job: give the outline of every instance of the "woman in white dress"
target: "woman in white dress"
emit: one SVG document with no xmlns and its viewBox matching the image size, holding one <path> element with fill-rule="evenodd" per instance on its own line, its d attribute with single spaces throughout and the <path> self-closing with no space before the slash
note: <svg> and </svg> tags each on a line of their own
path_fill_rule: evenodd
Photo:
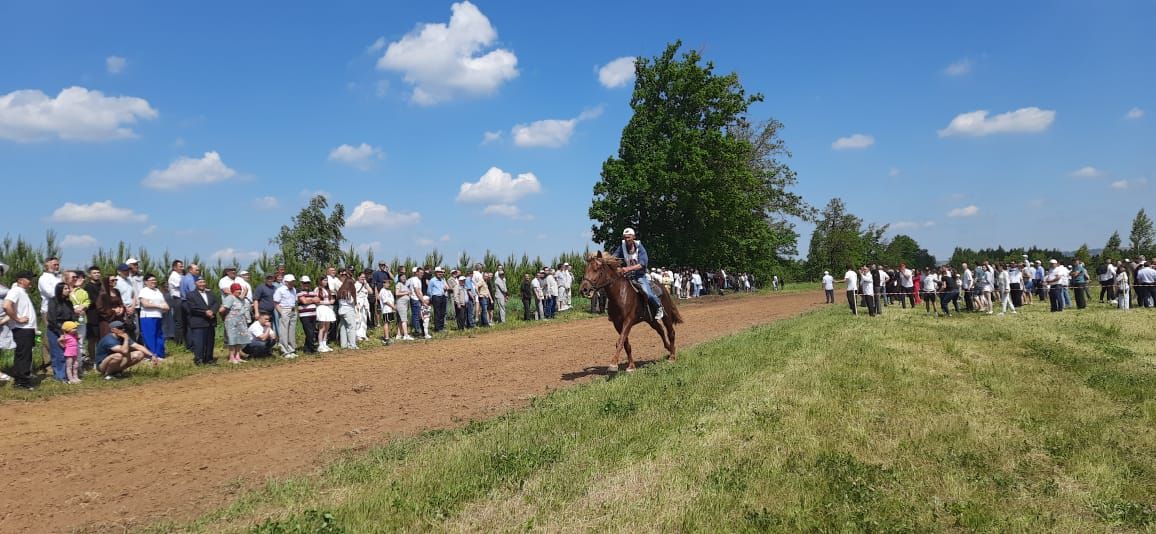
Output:
<svg viewBox="0 0 1156 534">
<path fill-rule="evenodd" d="M 355 283 L 356 303 L 356 323 L 355 332 L 357 341 L 368 340 L 367 329 L 369 314 L 371 309 L 369 297 L 372 292 L 372 288 L 369 283 L 367 278 L 367 274 L 363 272 L 358 277 Z"/>
<path fill-rule="evenodd" d="M 316 308 L 316 315 L 318 327 L 318 352 L 330 352 L 333 350 L 327 346 L 328 332 L 336 320 L 336 315 L 334 308 L 335 298 L 327 284 L 323 283 L 317 287 L 317 294 L 319 301 Z"/>
</svg>

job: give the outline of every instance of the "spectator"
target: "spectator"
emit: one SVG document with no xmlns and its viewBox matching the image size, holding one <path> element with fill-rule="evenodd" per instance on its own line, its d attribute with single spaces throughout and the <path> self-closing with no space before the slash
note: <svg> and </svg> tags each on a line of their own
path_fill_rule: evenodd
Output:
<svg viewBox="0 0 1156 534">
<path fill-rule="evenodd" d="M 98 332 L 100 338 L 107 336 L 110 331 L 109 325 L 114 321 L 119 321 L 123 322 L 125 316 L 123 300 L 115 286 L 117 278 L 116 276 L 103 278 L 101 291 L 98 295 L 96 306 L 99 315 Z"/>
<path fill-rule="evenodd" d="M 378 292 L 377 298 L 381 316 L 381 321 L 383 332 L 382 343 L 387 346 L 391 344 L 390 334 L 391 324 L 397 321 L 397 317 L 392 283 L 390 279 L 383 279 L 382 286 Z M 442 316 L 443 322 L 445 316 L 443 308 Z"/>
<path fill-rule="evenodd" d="M 482 279 L 480 283 L 474 282 L 478 296 L 478 324 L 481 326 L 490 326 L 489 314 L 491 305 L 492 298 L 487 281 L 490 273 L 482 273 Z"/>
<path fill-rule="evenodd" d="M 262 313 L 269 314 L 273 321 L 272 325 L 276 333 L 278 327 L 276 321 L 277 317 L 276 312 L 276 304 L 274 299 L 274 295 L 277 289 L 275 282 L 275 275 L 271 274 L 265 276 L 264 283 L 258 286 L 253 293 L 253 315 L 259 317 Z"/>
<path fill-rule="evenodd" d="M 830 304 L 834 303 L 834 279 L 829 273 L 829 271 L 824 271 L 824 274 L 822 278 L 822 286 L 825 296 L 825 303 Z"/>
<path fill-rule="evenodd" d="M 250 309 L 243 296 L 244 287 L 240 284 L 235 282 L 228 288 L 229 293 L 225 296 L 218 311 L 218 315 L 224 318 L 224 339 L 229 351 L 229 363 L 234 364 L 245 363 L 241 356 L 244 349 L 252 340 L 248 328 L 251 321 L 249 313 Z M 292 298 L 295 303 L 296 297 L 295 293 Z"/>
<path fill-rule="evenodd" d="M 466 309 L 469 299 L 466 287 L 467 278 L 464 276 L 457 276 L 457 286 L 453 293 L 453 300 L 455 308 L 455 320 L 458 330 L 465 330 L 468 326 L 466 319 L 467 314 Z"/>
<path fill-rule="evenodd" d="M 370 295 L 373 291 L 369 281 L 369 276 L 373 273 L 368 270 L 359 274 L 354 286 L 356 297 L 356 308 L 355 312 L 356 324 L 355 333 L 357 342 L 363 341 L 368 339 L 368 327 L 371 314 Z"/>
<path fill-rule="evenodd" d="M 1062 293 L 1066 292 L 1066 287 L 1063 283 L 1068 276 L 1068 272 L 1067 268 L 1059 264 L 1057 260 L 1050 259 L 1051 269 L 1048 275 L 1044 278 L 1044 283 L 1049 285 L 1049 299 L 1051 303 L 1051 312 L 1062 312 L 1064 308 L 1064 301 Z"/>
<path fill-rule="evenodd" d="M 285 274 L 283 278 L 283 285 L 275 290 L 273 298 L 279 323 L 277 333 L 283 357 L 289 359 L 296 358 L 296 317 L 297 291 L 295 287 L 296 279 L 293 274 Z M 248 324 L 247 320 L 244 324 Z"/>
<path fill-rule="evenodd" d="M 317 336 L 318 342 L 318 352 L 323 353 L 331 352 L 332 350 L 328 345 L 329 337 L 329 333 L 333 327 L 337 317 L 334 307 L 336 301 L 335 296 L 335 292 L 331 291 L 328 282 L 326 281 L 320 284 L 317 289 L 317 293 L 318 303 L 316 309 L 316 319 L 318 326 Z"/>
<path fill-rule="evenodd" d="M 924 303 L 927 315 L 931 316 L 933 312 L 937 318 L 939 313 L 936 307 L 936 297 L 940 281 L 939 276 L 934 270 L 929 267 L 925 267 L 922 276 L 920 277 L 921 283 L 921 289 L 920 296 Z"/>
<path fill-rule="evenodd" d="M 351 278 L 346 277 L 336 295 L 337 301 L 337 313 L 339 320 L 339 337 L 341 349 L 357 349 L 356 322 L 356 303 L 357 297 L 355 285 Z"/>
<path fill-rule="evenodd" d="M 1011 288 L 1011 278 L 1007 265 L 1001 264 L 997 266 L 997 282 L 1001 297 L 1001 311 L 999 315 L 1004 315 L 1010 309 L 1012 314 L 1018 313 L 1012 301 Z"/>
<path fill-rule="evenodd" d="M 180 289 L 181 280 L 184 275 L 184 264 L 180 259 L 172 262 L 171 269 L 163 289 L 164 297 L 169 308 L 164 317 L 164 335 L 166 339 L 172 339 L 180 344 L 184 344 L 184 324 L 183 311 L 181 306 Z"/>
<path fill-rule="evenodd" d="M 102 291 L 102 275 L 100 269 L 95 266 L 90 266 L 83 287 L 91 302 L 86 311 L 85 339 L 87 348 L 83 353 L 91 358 L 94 354 L 96 342 L 101 338 L 100 325 L 100 314 L 96 304 Z"/>
<path fill-rule="evenodd" d="M 60 337 L 63 333 L 62 325 L 66 322 L 74 322 L 76 318 L 74 306 L 70 298 L 71 288 L 67 282 L 60 282 L 55 285 L 53 296 L 47 303 L 46 325 L 47 329 L 45 339 L 49 349 L 51 368 L 55 379 L 62 382 L 68 382 L 63 346 L 60 342 Z"/>
<path fill-rule="evenodd" d="M 1070 281 L 1075 293 L 1075 303 L 1077 309 L 1085 309 L 1087 302 L 1087 292 L 1088 272 L 1082 260 L 1076 259 L 1074 268 L 1070 274 Z"/>
<path fill-rule="evenodd" d="M 395 306 L 399 324 L 399 340 L 413 340 L 409 332 L 411 292 L 408 282 L 400 282 L 395 285 Z"/>
<path fill-rule="evenodd" d="M 72 271 L 71 281 L 72 291 L 70 297 L 76 317 L 77 327 L 77 337 L 80 344 L 79 349 L 79 355 L 81 358 L 87 354 L 92 354 L 87 349 L 87 330 L 89 309 L 93 307 L 93 303 L 92 298 L 86 289 L 86 279 L 83 271 Z"/>
<path fill-rule="evenodd" d="M 32 356 L 35 343 L 37 316 L 28 292 L 32 285 L 32 273 L 22 272 L 15 276 L 14 285 L 7 292 L 4 298 L 3 305 L 6 318 L 5 325 L 11 332 L 15 350 L 12 368 L 12 378 L 16 387 L 33 391 L 34 386 L 32 379 Z"/>
<path fill-rule="evenodd" d="M 545 303 L 548 297 L 544 281 L 546 274 L 544 270 L 540 270 L 532 283 L 534 296 L 536 301 L 537 320 L 542 320 L 547 318 Z"/>
<path fill-rule="evenodd" d="M 193 347 L 194 365 L 210 365 L 216 363 L 213 351 L 215 341 L 214 334 L 217 323 L 217 311 L 220 307 L 220 302 L 215 293 L 208 290 L 206 280 L 197 277 L 194 290 L 186 295 L 186 301 L 188 305 L 189 334 Z"/>
<path fill-rule="evenodd" d="M 234 294 L 231 290 L 231 286 L 236 283 L 238 279 L 236 267 L 229 266 L 224 268 L 223 275 L 218 282 L 218 287 L 221 293 L 221 298 L 224 299 L 228 296 Z"/>
<path fill-rule="evenodd" d="M 846 295 L 850 310 L 853 315 L 857 315 L 856 300 L 856 296 L 859 286 L 859 275 L 851 265 L 846 272 L 844 280 L 846 283 Z"/>
<path fill-rule="evenodd" d="M 1128 269 L 1122 265 L 1117 265 L 1115 270 L 1114 287 L 1115 294 L 1118 309 L 1127 310 L 1130 308 L 1130 279 Z"/>
<path fill-rule="evenodd" d="M 420 336 L 424 334 L 422 330 L 420 314 L 422 298 L 424 296 L 422 279 L 424 272 L 421 267 L 414 267 L 411 276 L 406 282 L 410 293 L 409 310 L 410 327 L 412 334 Z"/>
<path fill-rule="evenodd" d="M 147 357 L 153 357 L 146 347 L 134 342 L 126 329 L 126 324 L 121 321 L 115 321 L 110 324 L 110 333 L 98 341 L 94 356 L 98 370 L 104 375 L 105 380 L 110 380 L 121 375 L 126 370 L 142 361 Z"/>
<path fill-rule="evenodd" d="M 141 329 L 140 338 L 144 345 L 159 359 L 163 359 L 165 355 L 165 338 L 163 328 L 164 315 L 169 309 L 165 296 L 158 288 L 158 279 L 150 273 L 144 276 L 143 280 L 144 286 L 141 290 L 139 299 L 141 307 L 140 317 Z"/>
<path fill-rule="evenodd" d="M 1156 269 L 1150 261 L 1143 260 L 1139 265 L 1133 278 L 1135 282 L 1134 286 L 1137 288 L 1138 300 L 1138 305 L 1147 308 L 1156 307 Z"/>
<path fill-rule="evenodd" d="M 251 358 L 256 357 L 267 357 L 272 355 L 273 348 L 276 344 L 277 340 L 276 332 L 272 327 L 272 317 L 268 314 L 261 314 L 248 328 L 250 339 L 249 343 L 242 349 L 243 353 L 247 355 Z M 302 286 L 305 284 L 303 275 Z"/>
<path fill-rule="evenodd" d="M 189 335 L 191 331 L 190 321 L 188 319 L 190 311 L 188 299 L 188 296 L 196 290 L 196 280 L 200 278 L 200 267 L 196 264 L 190 264 L 187 268 L 187 272 L 182 278 L 179 290 L 181 297 L 182 316 L 185 320 L 183 325 L 185 330 L 185 344 L 187 349 L 192 350 L 193 345 Z"/>
<path fill-rule="evenodd" d="M 434 277 L 427 283 L 427 290 L 431 303 L 434 317 L 433 324 L 433 332 L 439 332 L 444 331 L 447 311 L 447 286 L 444 276 L 445 272 L 443 267 L 439 266 L 434 269 Z M 386 332 L 385 338 L 388 339 L 388 332 Z"/>
<path fill-rule="evenodd" d="M 877 310 L 878 302 L 875 296 L 875 284 L 870 269 L 865 265 L 859 269 L 860 290 L 863 297 L 865 306 L 868 308 L 869 316 L 873 317 L 877 315 Z"/>
<path fill-rule="evenodd" d="M 318 335 L 317 308 L 320 301 L 317 290 L 313 288 L 313 283 L 309 276 L 304 275 L 299 279 L 302 287 L 297 294 L 298 316 L 304 335 L 304 341 L 303 352 L 307 354 L 318 354 Z M 262 315 L 267 315 L 271 326 L 271 314 L 259 314 L 258 319 Z M 276 330 L 272 339 L 276 340 Z"/>
<path fill-rule="evenodd" d="M 72 385 L 81 383 L 79 376 L 79 366 L 80 344 L 78 329 L 78 323 L 74 321 L 66 321 L 61 325 L 62 333 L 59 340 L 62 349 L 65 362 L 66 379 L 66 383 Z"/>
<path fill-rule="evenodd" d="M 422 296 L 422 303 L 420 312 L 423 325 L 424 337 L 426 339 L 431 339 L 432 335 L 430 334 L 429 325 L 432 313 L 432 307 L 430 303 L 430 298 L 427 296 Z"/>
</svg>

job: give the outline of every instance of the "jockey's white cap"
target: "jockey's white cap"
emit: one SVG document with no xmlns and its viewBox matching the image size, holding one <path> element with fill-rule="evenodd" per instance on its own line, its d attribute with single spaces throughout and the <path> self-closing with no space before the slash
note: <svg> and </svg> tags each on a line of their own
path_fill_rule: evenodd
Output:
<svg viewBox="0 0 1156 534">
<path fill-rule="evenodd" d="M 636 234 L 635 233 L 634 229 L 630 228 L 627 228 L 623 230 L 623 236 L 627 236 L 628 235 L 632 236 Z"/>
</svg>

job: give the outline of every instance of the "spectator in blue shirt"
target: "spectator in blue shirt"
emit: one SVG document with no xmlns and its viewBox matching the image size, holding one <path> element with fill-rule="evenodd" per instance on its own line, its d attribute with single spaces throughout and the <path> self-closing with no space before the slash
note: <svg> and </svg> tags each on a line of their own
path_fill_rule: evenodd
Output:
<svg viewBox="0 0 1156 534">
<path fill-rule="evenodd" d="M 446 283 L 443 277 L 445 273 L 444 268 L 439 266 L 434 271 L 434 278 L 428 282 L 427 290 L 427 294 L 430 298 L 434 313 L 434 322 L 433 331 L 436 332 L 444 331 L 447 308 L 447 298 Z"/>
<path fill-rule="evenodd" d="M 200 277 L 200 267 L 196 264 L 190 264 L 187 269 L 186 273 L 181 279 L 179 289 L 180 299 L 184 317 L 188 316 L 188 308 L 187 295 L 196 291 L 196 282 Z M 192 351 L 192 340 L 189 334 L 189 325 L 187 320 L 181 325 L 185 330 L 184 334 L 185 345 L 188 350 Z"/>
</svg>

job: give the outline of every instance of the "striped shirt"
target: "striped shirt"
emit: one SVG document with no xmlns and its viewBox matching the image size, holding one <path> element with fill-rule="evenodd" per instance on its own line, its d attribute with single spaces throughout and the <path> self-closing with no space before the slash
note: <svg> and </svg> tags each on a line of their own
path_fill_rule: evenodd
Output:
<svg viewBox="0 0 1156 534">
<path fill-rule="evenodd" d="M 298 317 L 316 317 L 316 308 L 317 304 L 311 302 L 307 304 L 302 303 L 302 298 L 312 300 L 312 298 L 317 296 L 317 292 L 314 290 L 307 291 L 303 290 L 298 292 Z"/>
</svg>

